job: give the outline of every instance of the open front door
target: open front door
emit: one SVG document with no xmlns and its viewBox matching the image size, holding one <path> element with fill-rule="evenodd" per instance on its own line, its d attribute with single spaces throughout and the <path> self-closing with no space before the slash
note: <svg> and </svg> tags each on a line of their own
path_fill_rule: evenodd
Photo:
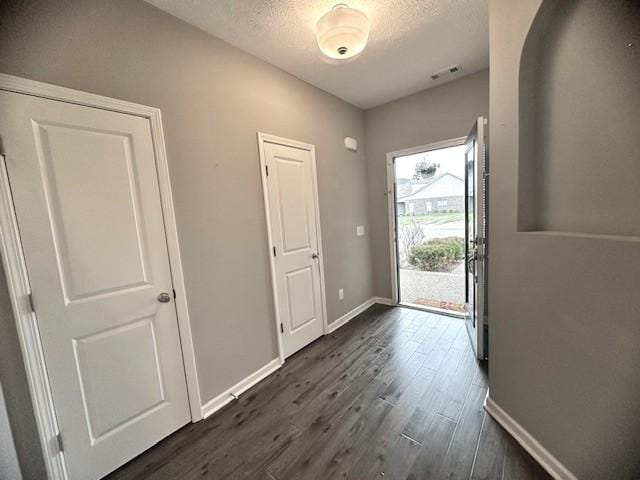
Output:
<svg viewBox="0 0 640 480">
<path fill-rule="evenodd" d="M 487 357 L 485 337 L 485 306 L 487 237 L 486 232 L 486 192 L 487 164 L 485 139 L 486 119 L 479 117 L 467 138 L 465 145 L 465 239 L 465 259 L 466 263 L 465 294 L 466 326 L 476 357 L 482 359 Z"/>
</svg>

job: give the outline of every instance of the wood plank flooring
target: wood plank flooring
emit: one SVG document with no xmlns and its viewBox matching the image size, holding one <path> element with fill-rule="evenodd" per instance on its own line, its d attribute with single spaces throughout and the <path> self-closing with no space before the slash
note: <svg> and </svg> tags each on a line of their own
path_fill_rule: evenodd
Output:
<svg viewBox="0 0 640 480">
<path fill-rule="evenodd" d="M 409 309 L 375 305 L 338 330 L 318 340 L 288 359 L 283 367 L 207 420 L 186 426 L 109 476 L 110 480 L 154 479 L 258 479 L 262 480 L 307 479 L 405 479 L 409 480 L 444 479 L 547 480 L 551 479 L 537 464 L 482 408 L 487 389 L 486 373 L 478 364 L 473 356 L 462 320 Z"/>
</svg>

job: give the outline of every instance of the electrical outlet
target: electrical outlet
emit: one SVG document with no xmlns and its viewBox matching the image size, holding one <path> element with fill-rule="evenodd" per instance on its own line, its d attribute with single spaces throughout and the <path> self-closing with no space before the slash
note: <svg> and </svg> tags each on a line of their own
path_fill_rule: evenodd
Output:
<svg viewBox="0 0 640 480">
<path fill-rule="evenodd" d="M 364 225 L 357 225 L 356 230 L 357 236 L 364 236 L 365 232 L 365 229 Z"/>
<path fill-rule="evenodd" d="M 344 298 L 344 288 L 343 290 L 342 288 L 338 290 L 338 298 L 339 300 L 343 300 Z"/>
</svg>

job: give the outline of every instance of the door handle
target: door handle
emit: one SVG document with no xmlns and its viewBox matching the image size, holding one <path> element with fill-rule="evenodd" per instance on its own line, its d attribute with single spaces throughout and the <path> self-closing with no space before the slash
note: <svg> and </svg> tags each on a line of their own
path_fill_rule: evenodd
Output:
<svg viewBox="0 0 640 480">
<path fill-rule="evenodd" d="M 171 297 L 168 293 L 164 292 L 163 292 L 159 294 L 157 298 L 158 302 L 163 303 L 167 303 L 171 301 Z"/>
<path fill-rule="evenodd" d="M 317 259 L 319 258 L 319 254 L 314 252 L 314 254 L 313 252 L 311 256 L 312 258 L 313 259 Z"/>
<path fill-rule="evenodd" d="M 473 274 L 475 277 L 475 268 L 471 268 L 473 263 L 474 267 L 475 267 L 475 263 L 478 258 L 478 255 L 477 250 L 474 249 L 473 255 L 469 257 L 467 261 L 467 271 L 469 274 Z"/>
</svg>

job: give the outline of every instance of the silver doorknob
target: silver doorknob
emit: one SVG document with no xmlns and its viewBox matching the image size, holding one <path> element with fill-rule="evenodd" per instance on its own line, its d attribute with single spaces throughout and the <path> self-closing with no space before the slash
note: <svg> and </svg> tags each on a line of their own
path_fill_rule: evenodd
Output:
<svg viewBox="0 0 640 480">
<path fill-rule="evenodd" d="M 317 259 L 319 258 L 319 254 L 317 253 L 312 253 L 311 257 L 313 258 L 311 259 Z"/>
<path fill-rule="evenodd" d="M 161 303 L 167 303 L 171 301 L 171 297 L 168 293 L 164 292 L 163 292 L 158 295 L 157 300 Z"/>
</svg>

